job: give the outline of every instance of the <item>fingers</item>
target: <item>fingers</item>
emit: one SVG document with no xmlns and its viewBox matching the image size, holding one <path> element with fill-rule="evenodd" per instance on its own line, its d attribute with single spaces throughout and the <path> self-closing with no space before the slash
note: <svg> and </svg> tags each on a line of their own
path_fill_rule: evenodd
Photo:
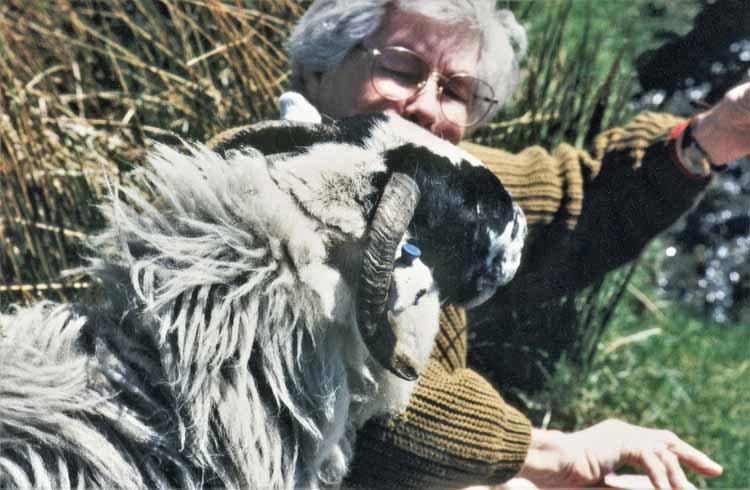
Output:
<svg viewBox="0 0 750 490">
<path fill-rule="evenodd" d="M 490 487 L 473 487 L 463 490 L 532 490 L 541 488 L 528 479 L 516 477 L 502 484 Z"/>
<path fill-rule="evenodd" d="M 666 475 L 670 484 L 670 488 L 691 490 L 696 488 L 688 480 L 681 466 L 680 461 L 676 454 L 668 450 L 661 450 L 656 453 L 661 460 L 666 471 Z"/>
<path fill-rule="evenodd" d="M 685 474 L 676 455 L 669 450 L 663 449 L 662 450 L 644 451 L 641 455 L 641 465 L 646 472 L 654 488 L 661 489 L 690 490 L 694 490 L 695 486 L 690 483 Z"/>
<path fill-rule="evenodd" d="M 641 464 L 648 475 L 653 485 L 658 489 L 672 489 L 667 473 L 667 470 L 661 458 L 653 451 L 643 451 L 640 456 Z"/>
<path fill-rule="evenodd" d="M 642 435 L 641 443 L 646 443 L 631 453 L 631 462 L 643 468 L 654 486 L 660 489 L 687 489 L 691 490 L 695 488 L 688 479 L 683 469 L 682 464 L 706 476 L 719 476 L 722 472 L 722 468 L 705 454 L 691 446 L 669 431 L 658 431 L 647 429 Z"/>
<path fill-rule="evenodd" d="M 683 441 L 675 436 L 675 440 L 669 441 L 668 447 L 673 453 L 677 455 L 680 461 L 695 471 L 706 476 L 712 477 L 716 477 L 721 475 L 723 471 L 722 467 L 705 454 L 692 446 Z"/>
<path fill-rule="evenodd" d="M 625 490 L 631 490 L 635 489 L 644 490 L 654 490 L 653 484 L 647 476 L 638 474 L 620 474 L 610 473 L 604 477 L 604 484 L 606 487 Z"/>
<path fill-rule="evenodd" d="M 635 475 L 627 475 L 627 479 L 610 473 L 625 464 L 635 465 L 643 469 L 647 476 L 641 474 L 641 481 L 637 481 L 637 488 L 646 488 L 652 486 L 659 489 L 690 490 L 695 489 L 686 476 L 683 465 L 707 476 L 720 476 L 722 468 L 706 455 L 685 442 L 670 431 L 646 428 L 611 419 L 575 433 L 566 434 L 553 445 L 559 452 L 558 477 L 551 480 L 559 486 L 577 486 L 604 483 L 615 488 L 634 484 L 630 479 Z M 644 485 L 644 479 L 651 482 Z"/>
</svg>

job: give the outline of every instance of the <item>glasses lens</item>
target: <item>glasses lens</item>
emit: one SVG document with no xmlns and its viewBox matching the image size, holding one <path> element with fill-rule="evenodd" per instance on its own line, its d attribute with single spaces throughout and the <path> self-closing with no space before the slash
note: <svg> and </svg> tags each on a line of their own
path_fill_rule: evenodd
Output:
<svg viewBox="0 0 750 490">
<path fill-rule="evenodd" d="M 443 81 L 443 85 L 441 97 L 441 108 L 446 119 L 456 124 L 464 126 L 471 126 L 479 123 L 485 117 L 496 102 L 494 98 L 494 91 L 490 85 L 482 80 L 469 75 L 459 74 L 454 74 Z"/>
<path fill-rule="evenodd" d="M 406 48 L 394 47 L 389 47 L 379 50 L 374 56 L 372 70 L 372 82 L 375 89 L 380 95 L 387 99 L 400 101 L 413 96 L 419 89 L 422 83 L 429 75 L 429 66 L 417 55 Z"/>
</svg>

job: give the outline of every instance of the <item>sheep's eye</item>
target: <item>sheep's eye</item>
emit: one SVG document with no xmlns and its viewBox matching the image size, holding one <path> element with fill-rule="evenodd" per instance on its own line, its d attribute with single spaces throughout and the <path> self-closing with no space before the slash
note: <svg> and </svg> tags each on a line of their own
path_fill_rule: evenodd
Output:
<svg viewBox="0 0 750 490">
<path fill-rule="evenodd" d="M 416 296 L 413 305 L 417 305 L 419 301 L 427 292 L 427 290 L 425 289 L 420 289 L 416 294 Z"/>
</svg>

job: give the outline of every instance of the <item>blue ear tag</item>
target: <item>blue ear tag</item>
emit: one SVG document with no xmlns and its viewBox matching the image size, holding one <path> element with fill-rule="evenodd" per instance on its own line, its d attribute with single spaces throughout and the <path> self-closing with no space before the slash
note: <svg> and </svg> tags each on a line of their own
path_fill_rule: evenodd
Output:
<svg viewBox="0 0 750 490">
<path fill-rule="evenodd" d="M 413 261 L 421 256 L 421 250 L 415 244 L 405 243 L 402 247 L 402 253 L 398 261 L 406 265 L 412 265 Z"/>
</svg>

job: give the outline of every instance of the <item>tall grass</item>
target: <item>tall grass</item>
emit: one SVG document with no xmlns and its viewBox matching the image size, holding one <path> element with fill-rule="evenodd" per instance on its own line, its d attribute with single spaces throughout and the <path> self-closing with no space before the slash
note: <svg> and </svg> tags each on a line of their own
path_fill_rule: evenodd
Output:
<svg viewBox="0 0 750 490">
<path fill-rule="evenodd" d="M 0 243 L 0 304 L 43 296 L 64 299 L 89 284 L 82 278 L 61 278 L 60 271 L 79 262 L 81 238 L 100 223 L 95 206 L 106 184 L 105 176 L 116 180 L 122 170 L 137 162 L 148 138 L 175 141 L 176 136 L 203 140 L 223 129 L 268 117 L 275 112 L 274 100 L 286 82 L 286 60 L 282 45 L 294 20 L 302 13 L 305 2 L 282 1 L 156 0 L 56 0 L 49 2 L 10 0 L 0 7 L 0 85 L 3 93 L 0 104 Z M 534 143 L 551 146 L 563 140 L 583 145 L 601 129 L 623 120 L 630 81 L 619 74 L 624 48 L 602 77 L 596 68 L 601 61 L 597 35 L 590 35 L 591 17 L 586 18 L 581 39 L 571 52 L 565 46 L 571 37 L 567 21 L 575 2 L 561 2 L 549 10 L 520 3 L 522 17 L 545 18 L 544 36 L 536 37 L 527 64 L 527 84 L 514 105 L 498 121 L 476 136 L 480 141 L 514 150 Z"/>
<path fill-rule="evenodd" d="M 138 161 L 148 139 L 175 141 L 178 136 L 203 140 L 223 129 L 261 119 L 275 112 L 275 99 L 286 81 L 286 59 L 282 46 L 292 21 L 303 11 L 294 0 L 236 2 L 179 0 L 49 1 L 7 0 L 0 5 L 0 246 L 0 305 L 43 297 L 70 299 L 77 290 L 91 286 L 83 277 L 62 277 L 60 271 L 80 263 L 81 240 L 101 222 L 95 206 L 108 182 L 119 179 L 120 171 Z"/>
<path fill-rule="evenodd" d="M 622 38 L 613 51 L 601 49 L 607 34 L 598 24 L 593 10 L 580 10 L 580 4 L 594 5 L 590 2 L 569 2 L 523 3 L 515 5 L 518 16 L 530 26 L 530 45 L 525 79 L 515 101 L 492 124 L 477 133 L 476 138 L 482 143 L 510 150 L 520 150 L 534 144 L 550 149 L 563 142 L 582 148 L 589 148 L 594 138 L 603 130 L 621 124 L 635 113 L 629 102 L 637 87 L 634 73 L 627 70 L 635 54 L 634 46 Z M 530 410 L 536 406 L 532 397 L 547 388 L 548 380 L 553 376 L 561 358 L 565 358 L 570 366 L 576 368 L 578 378 L 583 378 L 590 372 L 599 343 L 636 267 L 633 263 L 582 292 L 543 304 L 524 305 L 505 311 L 493 311 L 492 321 L 473 326 L 474 365 L 488 374 L 509 398 Z M 503 338 L 496 336 L 497 325 L 503 325 Z"/>
</svg>

